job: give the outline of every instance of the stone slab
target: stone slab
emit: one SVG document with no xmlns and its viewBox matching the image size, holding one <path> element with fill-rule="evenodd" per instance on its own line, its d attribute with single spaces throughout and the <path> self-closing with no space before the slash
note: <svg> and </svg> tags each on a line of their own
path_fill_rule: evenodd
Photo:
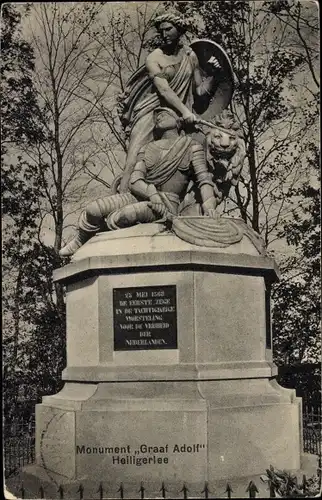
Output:
<svg viewBox="0 0 322 500">
<path fill-rule="evenodd" d="M 116 401 L 112 410 L 89 410 L 73 411 L 57 409 L 44 405 L 39 409 L 36 423 L 37 463 L 45 469 L 50 477 L 54 471 L 69 480 L 86 480 L 95 479 L 100 482 L 107 474 L 116 483 L 122 481 L 126 477 L 137 483 L 151 480 L 161 483 L 163 479 L 175 483 L 177 478 L 189 478 L 195 483 L 202 482 L 207 475 L 206 444 L 207 444 L 206 403 L 202 400 L 182 400 L 155 404 L 152 400 L 148 406 L 142 401 L 126 400 L 119 407 Z M 67 421 L 75 423 L 74 429 L 67 425 Z M 53 413 L 56 418 L 52 424 Z M 59 437 L 64 434 L 64 441 Z"/>
<path fill-rule="evenodd" d="M 142 480 L 154 499 L 160 494 L 161 481 L 166 481 L 172 498 L 183 497 L 182 486 L 185 481 L 192 492 L 201 494 L 205 480 L 216 484 L 242 476 L 249 477 L 265 472 L 270 463 L 280 468 L 300 467 L 301 435 L 301 404 L 293 391 L 280 388 L 272 378 L 276 373 L 268 343 L 270 325 L 267 305 L 270 282 L 277 279 L 278 271 L 274 260 L 260 254 L 248 238 L 225 249 L 199 247 L 182 241 L 156 223 L 96 236 L 78 251 L 68 266 L 55 272 L 55 280 L 67 284 L 67 366 L 62 376 L 67 382 L 61 393 L 45 397 L 37 409 L 37 462 L 53 478 L 71 488 L 80 480 L 89 488 L 102 481 L 118 496 L 117 486 L 123 480 L 128 495 L 138 498 L 138 485 Z M 177 345 L 174 349 L 114 351 L 113 290 L 169 286 L 176 287 Z"/>
<path fill-rule="evenodd" d="M 173 271 L 161 272 L 155 270 L 149 273 L 137 272 L 133 274 L 101 275 L 85 279 L 77 283 L 70 283 L 67 288 L 67 367 L 63 374 L 65 380 L 95 381 L 130 380 L 156 380 L 212 378 L 236 377 L 238 368 L 240 377 L 248 377 L 275 376 L 270 351 L 267 347 L 268 312 L 266 306 L 267 294 L 264 277 L 260 276 L 237 275 L 206 271 Z M 115 289 L 132 289 L 139 293 L 143 289 L 156 287 L 160 288 L 175 285 L 175 298 L 176 302 L 174 318 L 177 330 L 177 348 L 152 350 L 148 349 L 119 351 L 114 351 L 114 316 L 116 312 L 113 306 L 113 293 Z M 135 316 L 135 310 L 129 309 L 130 315 Z M 137 327 L 136 323 L 125 326 Z M 147 328 L 143 320 L 142 328 Z"/>
<path fill-rule="evenodd" d="M 269 280 L 273 282 L 277 280 L 280 274 L 275 262 L 272 258 L 243 255 L 236 256 L 222 253 L 213 253 L 204 251 L 202 254 L 196 251 L 189 250 L 175 253 L 171 251 L 151 254 L 144 253 L 132 255 L 130 260 L 127 256 L 121 256 L 117 255 L 113 256 L 91 257 L 69 264 L 53 272 L 54 281 L 59 281 L 64 284 L 72 279 L 81 279 L 85 276 L 101 270 L 109 274 L 113 274 L 113 271 L 130 273 L 138 269 L 151 268 L 157 266 L 159 270 L 194 269 L 201 266 L 214 269 L 223 269 L 229 267 L 237 274 L 244 273 L 258 275 L 266 275 Z"/>
<path fill-rule="evenodd" d="M 108 471 L 108 478 L 116 483 L 127 477 L 133 484 L 139 481 L 160 483 L 165 479 L 175 487 L 179 487 L 178 481 L 189 481 L 197 488 L 206 480 L 220 480 L 244 475 L 259 474 L 272 463 L 279 468 L 300 468 L 300 435 L 301 405 L 293 390 L 279 389 L 278 384 L 271 383 L 266 379 L 248 380 L 235 380 L 188 382 L 160 382 L 85 384 L 67 384 L 60 394 L 46 397 L 41 405 L 37 405 L 36 423 L 37 463 L 47 470 L 48 474 L 57 473 L 69 481 L 104 480 Z"/>
<path fill-rule="evenodd" d="M 125 253 L 129 253 L 134 254 L 144 252 L 164 252 L 165 248 L 171 248 L 177 251 L 191 249 L 197 249 L 201 251 L 207 250 L 206 247 L 190 243 L 176 236 L 175 233 L 165 228 L 164 224 L 160 223 L 150 223 L 148 224 L 141 224 L 120 230 L 100 233 L 92 238 L 76 252 L 72 258 L 73 262 L 95 255 L 99 256 L 106 255 L 107 251 L 111 255 L 121 255 Z M 223 248 L 225 253 L 259 255 L 259 251 L 246 235 L 241 241 Z M 214 246 L 208 249 L 214 253 L 222 251 L 222 248 Z"/>
<path fill-rule="evenodd" d="M 67 367 L 63 372 L 62 378 L 66 381 L 95 382 L 125 382 L 140 381 L 203 380 L 248 379 L 255 378 L 272 377 L 277 374 L 277 369 L 275 365 L 266 361 L 258 362 L 213 363 L 203 364 L 198 363 L 162 364 L 162 353 L 159 353 L 159 358 L 149 355 L 149 362 L 155 357 L 155 363 L 146 364 L 146 356 L 145 363 L 126 366 L 108 365 L 76 367 Z M 167 360 L 169 363 L 169 356 Z"/>
<path fill-rule="evenodd" d="M 230 268 L 237 273 L 248 273 L 258 275 L 265 275 L 270 280 L 275 281 L 279 276 L 279 271 L 273 259 L 260 255 L 252 242 L 246 237 L 239 243 L 224 248 L 213 248 L 197 246 L 183 241 L 167 230 L 160 223 L 139 225 L 134 227 L 111 232 L 100 233 L 92 238 L 75 253 L 70 264 L 54 271 L 54 281 L 65 283 L 72 280 L 77 280 L 100 270 L 111 275 L 126 269 L 126 273 L 135 272 L 135 268 L 147 269 L 155 266 L 167 268 L 188 268 L 193 269 L 197 266 L 205 266 L 213 269 Z"/>
<path fill-rule="evenodd" d="M 251 361 L 265 359 L 266 335 L 265 302 L 265 285 L 262 277 L 202 272 L 194 272 L 194 287 L 195 331 L 197 347 L 196 358 L 198 363 L 234 362 L 246 360 Z"/>
<path fill-rule="evenodd" d="M 75 477 L 75 445 L 72 436 L 75 435 L 75 414 L 62 410 L 58 407 L 53 406 L 49 406 L 44 409 L 43 405 L 38 404 L 36 407 L 36 420 L 37 424 L 36 433 L 36 462 L 47 470 L 50 478 L 51 472 L 57 473 L 67 477 Z"/>
<path fill-rule="evenodd" d="M 220 429 L 219 433 L 215 431 L 209 433 L 209 476 L 215 479 L 229 478 L 239 475 L 259 474 L 271 464 L 281 469 L 288 468 L 296 469 L 300 467 L 299 415 L 297 405 L 293 404 L 269 405 L 217 409 L 212 408 L 209 413 L 209 428 Z"/>
</svg>

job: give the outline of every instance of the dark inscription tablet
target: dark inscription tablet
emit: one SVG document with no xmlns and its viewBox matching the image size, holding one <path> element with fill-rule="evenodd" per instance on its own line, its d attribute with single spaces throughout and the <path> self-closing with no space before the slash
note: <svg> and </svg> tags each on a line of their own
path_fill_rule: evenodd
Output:
<svg viewBox="0 0 322 500">
<path fill-rule="evenodd" d="M 176 296 L 176 285 L 161 286 L 122 288 L 113 289 L 114 342 L 114 351 L 129 350 L 158 349 L 177 349 L 177 319 Z"/>
</svg>

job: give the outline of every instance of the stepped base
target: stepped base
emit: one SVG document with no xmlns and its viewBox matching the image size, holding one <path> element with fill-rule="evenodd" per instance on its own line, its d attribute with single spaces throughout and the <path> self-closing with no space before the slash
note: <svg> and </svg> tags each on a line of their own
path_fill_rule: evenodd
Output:
<svg viewBox="0 0 322 500">
<path fill-rule="evenodd" d="M 277 468 L 299 469 L 301 444 L 301 402 L 292 390 L 283 389 L 275 382 L 276 367 L 272 364 L 269 295 L 271 283 L 277 278 L 278 271 L 273 260 L 263 255 L 246 233 L 240 242 L 223 249 L 200 247 L 181 240 L 154 224 L 96 236 L 75 253 L 72 263 L 55 272 L 55 280 L 67 285 L 67 366 L 63 373 L 65 386 L 59 394 L 44 397 L 36 412 L 36 463 L 48 477 L 48 482 L 74 488 L 81 483 L 98 496 L 98 485 L 102 482 L 107 490 L 120 497 L 119 486 L 122 481 L 126 487 L 125 498 L 139 498 L 140 482 L 146 489 L 145 497 L 158 498 L 163 480 L 171 494 L 165 497 L 183 497 L 182 487 L 185 482 L 190 490 L 189 496 L 201 494 L 207 480 L 211 485 L 240 477 L 248 478 L 263 474 L 271 463 Z"/>
<path fill-rule="evenodd" d="M 229 480 L 234 477 L 262 474 L 271 463 L 278 468 L 300 469 L 300 422 L 301 400 L 295 397 L 294 391 L 281 388 L 275 380 L 261 379 L 122 383 L 101 383 L 97 384 L 67 383 L 59 394 L 45 397 L 43 403 L 36 406 L 36 463 L 46 471 L 49 479 L 56 474 L 63 476 L 66 481 L 93 481 L 97 483 L 108 480 L 111 486 L 125 480 L 136 485 L 142 481 L 146 483 L 160 484 L 164 481 L 175 489 L 181 487 L 184 482 L 190 483 L 197 491 L 206 481 Z"/>
</svg>

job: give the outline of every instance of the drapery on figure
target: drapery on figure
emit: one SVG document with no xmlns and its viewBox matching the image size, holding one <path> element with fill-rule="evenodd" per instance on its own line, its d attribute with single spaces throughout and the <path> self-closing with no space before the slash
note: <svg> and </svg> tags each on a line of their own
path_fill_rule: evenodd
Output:
<svg viewBox="0 0 322 500">
<path fill-rule="evenodd" d="M 166 13 L 154 19 L 154 24 L 158 31 L 162 41 L 161 46 L 149 54 L 146 59 L 145 68 L 140 68 L 130 79 L 124 92 L 119 99 L 119 106 L 122 123 L 129 138 L 125 168 L 119 187 L 120 192 L 127 192 L 130 177 L 137 160 L 138 153 L 143 146 L 152 140 L 153 126 L 153 110 L 160 106 L 170 107 L 178 113 L 186 123 L 195 123 L 196 117 L 192 112 L 194 101 L 210 102 L 216 77 L 220 72 L 221 68 L 217 59 L 213 57 L 209 63 L 209 74 L 214 75 L 202 80 L 197 56 L 191 48 L 183 44 L 181 39 L 187 28 L 186 21 L 174 13 Z"/>
<path fill-rule="evenodd" d="M 214 195 L 214 185 L 208 172 L 205 151 L 201 144 L 188 136 L 179 134 L 183 122 L 173 110 L 168 108 L 157 108 L 154 110 L 155 124 L 154 129 L 156 140 L 144 146 L 139 152 L 136 164 L 130 177 L 130 190 L 125 193 L 118 193 L 93 201 L 81 214 L 76 235 L 60 252 L 60 256 L 69 256 L 74 254 L 80 247 L 100 230 L 105 229 L 117 229 L 130 226 L 139 223 L 156 221 L 162 216 L 176 216 L 180 211 L 180 204 L 183 200 L 190 180 L 194 180 L 199 187 L 204 215 L 215 217 L 216 201 Z"/>
</svg>

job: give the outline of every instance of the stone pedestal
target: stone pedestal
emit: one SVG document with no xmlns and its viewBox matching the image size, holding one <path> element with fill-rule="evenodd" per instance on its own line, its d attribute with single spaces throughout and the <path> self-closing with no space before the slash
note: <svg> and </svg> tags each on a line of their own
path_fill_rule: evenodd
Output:
<svg viewBox="0 0 322 500">
<path fill-rule="evenodd" d="M 63 373 L 65 386 L 59 394 L 44 397 L 36 412 L 36 448 L 37 464 L 52 477 L 58 474 L 61 482 L 108 481 L 112 489 L 122 481 L 136 492 L 142 480 L 148 490 L 157 492 L 163 481 L 174 488 L 181 488 L 184 481 L 194 491 L 201 491 L 205 482 L 263 473 L 270 463 L 279 468 L 300 469 L 301 431 L 301 404 L 294 391 L 282 388 L 275 381 L 277 370 L 272 362 L 269 296 L 270 284 L 277 279 L 278 271 L 273 260 L 260 254 L 246 235 L 241 242 L 226 248 L 204 248 L 184 242 L 158 224 L 154 223 L 97 235 L 76 253 L 71 264 L 55 272 L 55 279 L 67 286 L 67 366 Z M 171 286 L 176 298 L 171 307 L 172 326 L 156 315 L 148 320 L 142 304 L 135 310 L 130 303 L 115 303 L 115 290 L 128 289 L 136 301 L 145 296 L 140 291 L 147 289 L 162 298 L 162 291 Z M 127 325 L 134 323 L 124 333 L 125 338 L 154 339 L 153 323 L 160 321 L 166 333 L 164 342 L 159 347 L 131 342 L 125 349 L 115 350 L 114 337 L 117 313 L 121 315 Z M 147 333 L 139 337 L 135 324 L 150 324 L 141 328 Z M 142 314 L 143 320 L 132 318 Z"/>
</svg>

